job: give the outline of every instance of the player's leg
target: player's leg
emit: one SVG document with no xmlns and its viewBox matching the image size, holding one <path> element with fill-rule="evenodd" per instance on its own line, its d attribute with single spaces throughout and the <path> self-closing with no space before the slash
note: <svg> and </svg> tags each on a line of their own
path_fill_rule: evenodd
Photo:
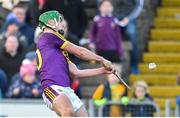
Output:
<svg viewBox="0 0 180 118">
<path fill-rule="evenodd" d="M 88 117 L 88 115 L 87 111 L 84 106 L 81 106 L 75 113 L 75 117 Z"/>
<path fill-rule="evenodd" d="M 88 117 L 88 114 L 82 102 L 79 98 L 70 87 L 69 89 L 68 87 L 67 92 L 68 94 L 67 95 L 69 99 L 70 100 L 73 107 L 74 115 L 76 117 Z"/>
<path fill-rule="evenodd" d="M 71 103 L 67 96 L 63 93 L 62 93 L 58 95 L 53 101 L 52 105 L 53 109 L 56 113 L 58 115 L 64 117 L 70 117 L 74 116 L 72 104 Z"/>
<path fill-rule="evenodd" d="M 82 108 L 83 104 L 82 102 L 70 87 L 63 87 L 55 85 L 52 85 L 52 86 L 47 89 L 49 90 L 45 90 L 45 94 L 46 93 L 48 94 L 43 98 L 47 98 L 45 97 L 49 95 L 51 96 L 48 98 L 55 96 L 52 103 L 52 110 L 53 110 L 60 116 L 65 116 L 63 117 L 68 116 L 88 116 L 87 113 L 87 112 L 83 106 Z M 44 99 L 46 104 L 48 104 L 48 102 Z M 49 105 L 47 106 L 51 106 L 51 105 Z M 50 100 L 52 101 L 51 98 Z"/>
</svg>

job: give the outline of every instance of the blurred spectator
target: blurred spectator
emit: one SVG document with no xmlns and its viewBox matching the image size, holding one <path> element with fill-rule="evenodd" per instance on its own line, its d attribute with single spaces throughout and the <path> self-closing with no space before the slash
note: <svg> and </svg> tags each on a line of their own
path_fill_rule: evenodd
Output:
<svg viewBox="0 0 180 118">
<path fill-rule="evenodd" d="M 115 76 L 111 75 L 107 77 L 108 79 L 108 81 L 104 84 L 99 85 L 99 86 L 96 90 L 93 95 L 93 99 L 96 105 L 99 106 L 103 105 L 107 103 L 107 101 L 113 100 L 114 101 L 118 101 L 120 102 L 122 97 L 126 95 L 127 93 L 126 88 L 123 84 L 119 83 L 118 84 L 118 80 Z M 117 117 L 122 115 L 121 110 L 122 109 L 118 106 L 114 105 L 109 106 L 111 105 L 106 105 L 106 107 L 104 107 L 103 112 L 103 116 L 109 117 L 107 116 L 113 117 Z"/>
<path fill-rule="evenodd" d="M 134 84 L 133 89 L 133 96 L 131 100 L 132 103 L 152 103 L 153 101 L 152 97 L 148 94 L 148 88 L 147 84 L 143 81 L 138 81 Z M 153 115 L 153 111 L 148 111 L 147 108 L 148 110 L 148 106 L 143 106 L 143 104 L 141 108 L 141 105 L 137 105 L 139 106 L 132 112 L 132 116 L 139 117 L 152 117 Z"/>
<path fill-rule="evenodd" d="M 124 31 L 127 37 L 132 43 L 133 51 L 132 49 L 131 58 L 131 72 L 134 74 L 138 74 L 139 72 L 138 68 L 138 64 L 139 58 L 138 60 L 139 54 L 138 44 L 137 29 L 136 18 L 139 16 L 142 10 L 144 2 L 144 0 L 112 0 L 113 3 L 115 8 L 114 12 L 115 16 L 117 16 L 120 21 L 119 24 L 123 27 L 123 31 Z"/>
<path fill-rule="evenodd" d="M 30 0 L 28 6 L 27 17 L 27 21 L 35 27 L 38 25 L 38 18 L 40 14 L 40 12 L 42 9 L 44 5 L 45 1 L 46 0 Z"/>
<path fill-rule="evenodd" d="M 25 36 L 28 40 L 28 43 L 29 45 L 32 44 L 34 37 L 34 31 L 33 27 L 29 25 L 29 24 L 25 22 L 26 14 L 26 10 L 24 6 L 20 4 L 19 4 L 15 6 L 14 7 L 12 11 L 13 12 L 8 15 L 9 16 L 15 14 L 16 17 L 19 23 L 19 30 L 21 34 Z"/>
<path fill-rule="evenodd" d="M 97 54 L 98 54 L 109 60 L 114 63 L 117 68 L 120 68 L 117 70 L 121 71 L 121 67 L 120 62 L 123 57 L 123 53 L 124 51 L 122 45 L 122 38 L 120 29 L 118 24 L 119 22 L 117 18 L 112 15 L 113 11 L 113 6 L 110 0 L 103 0 L 99 3 L 99 7 L 100 15 L 95 16 L 94 19 L 89 35 L 89 40 L 90 38 L 91 43 L 89 46 L 92 50 L 96 50 Z"/>
<path fill-rule="evenodd" d="M 24 49 L 23 51 L 22 47 L 19 42 L 16 36 L 12 35 L 10 35 L 6 38 L 5 43 L 3 50 L 0 53 L 0 68 L 7 74 L 7 78 L 8 82 L 10 82 L 10 78 L 16 73 L 19 71 L 19 66 L 20 66 L 22 61 L 24 57 Z"/>
<path fill-rule="evenodd" d="M 26 59 L 30 60 L 35 66 L 37 66 L 36 57 L 36 52 L 34 51 L 30 51 L 26 53 L 25 58 Z M 35 74 L 38 82 L 39 80 L 40 82 L 40 76 L 38 70 L 37 69 Z"/>
<path fill-rule="evenodd" d="M 25 60 L 24 59 L 20 68 L 20 78 L 19 78 L 13 83 L 12 84 L 9 88 L 7 95 L 7 97 L 14 98 L 40 98 L 42 93 L 41 87 L 39 82 L 36 79 L 35 73 L 36 71 L 36 66 L 30 61 L 26 59 Z"/>
<path fill-rule="evenodd" d="M 7 78 L 5 73 L 3 73 L 5 72 L 0 69 L 0 89 L 2 93 L 1 92 L 2 96 L 0 97 L 4 97 L 8 87 Z"/>
<path fill-rule="evenodd" d="M 6 39 L 8 35 L 15 35 L 17 36 L 19 41 L 24 48 L 28 47 L 27 46 L 27 42 L 28 44 L 26 37 L 19 32 L 19 27 L 18 22 L 16 18 L 9 18 L 4 24 L 2 29 L 2 33 L 0 35 L 0 47 L 3 47 L 5 40 Z"/>
<path fill-rule="evenodd" d="M 140 101 L 148 100 L 152 101 L 153 100 L 151 96 L 149 96 L 148 91 L 149 93 L 147 84 L 143 81 L 138 81 L 134 84 L 133 89 L 133 96 L 132 100 L 133 100 L 137 101 L 135 100 Z"/>
<path fill-rule="evenodd" d="M 120 57 L 123 56 L 122 39 L 121 33 L 119 28 L 118 21 L 114 16 L 112 16 L 113 9 L 112 2 L 111 4 L 110 0 L 102 0 L 99 5 L 99 7 L 100 15 L 95 16 L 94 19 L 89 35 L 89 39 L 91 40 L 90 48 L 95 48 L 98 54 L 113 62 L 120 62 Z"/>
<path fill-rule="evenodd" d="M 43 10 L 42 11 L 44 12 L 50 10 L 56 10 L 63 14 L 69 25 L 69 31 L 75 35 L 79 37 L 77 38 L 82 38 L 83 35 L 86 29 L 87 23 L 87 17 L 85 11 L 83 2 L 80 0 L 46 0 L 44 6 Z"/>
<path fill-rule="evenodd" d="M 8 14 L 13 8 L 16 4 L 17 5 L 20 1 L 21 0 L 0 0 L 0 25 L 1 27 L 2 23 L 5 19 Z"/>
<path fill-rule="evenodd" d="M 36 60 L 36 52 L 34 51 L 29 51 L 31 52 L 27 52 L 25 55 L 25 59 L 29 60 L 35 67 L 37 65 Z M 19 72 L 15 74 L 12 78 L 10 84 L 14 83 L 14 82 L 20 78 L 21 78 L 20 73 Z M 40 81 L 39 72 L 36 70 L 35 74 L 37 79 L 37 81 L 41 82 Z"/>
</svg>

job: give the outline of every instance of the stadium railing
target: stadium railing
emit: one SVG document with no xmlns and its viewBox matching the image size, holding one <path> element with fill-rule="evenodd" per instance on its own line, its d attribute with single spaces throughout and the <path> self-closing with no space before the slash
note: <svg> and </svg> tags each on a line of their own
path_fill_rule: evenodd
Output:
<svg viewBox="0 0 180 118">
<path fill-rule="evenodd" d="M 110 105 L 110 106 L 115 105 L 120 107 L 122 111 L 122 116 L 137 116 L 135 117 L 141 116 L 145 116 L 143 117 L 150 116 L 148 117 L 155 116 L 160 117 L 160 108 L 153 102 L 135 103 L 131 102 L 127 105 L 123 105 L 121 102 L 109 101 L 107 104 L 100 107 L 99 106 L 98 113 L 98 117 L 103 117 L 103 115 L 107 113 L 104 112 L 110 112 L 108 111 L 104 111 L 104 108 Z"/>
<path fill-rule="evenodd" d="M 176 116 L 174 117 L 180 117 L 180 104 L 179 106 L 176 102 L 175 107 L 175 109 L 172 109 L 172 106 L 174 106 L 170 104 L 172 104 L 170 100 L 171 99 L 167 99 L 165 105 L 166 103 L 165 110 L 166 110 L 165 113 L 165 117 L 169 117 L 174 116 L 172 117 Z"/>
</svg>

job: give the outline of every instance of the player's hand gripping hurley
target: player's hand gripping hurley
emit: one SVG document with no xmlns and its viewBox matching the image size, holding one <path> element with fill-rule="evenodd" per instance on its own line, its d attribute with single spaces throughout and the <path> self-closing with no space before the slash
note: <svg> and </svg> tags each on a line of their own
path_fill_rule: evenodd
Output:
<svg viewBox="0 0 180 118">
<path fill-rule="evenodd" d="M 112 74 L 114 74 L 119 80 L 120 81 L 129 89 L 131 89 L 126 83 L 120 76 L 118 76 L 117 72 L 114 68 L 111 62 L 106 60 L 104 61 L 103 62 L 103 66 L 107 69 L 112 70 Z"/>
</svg>

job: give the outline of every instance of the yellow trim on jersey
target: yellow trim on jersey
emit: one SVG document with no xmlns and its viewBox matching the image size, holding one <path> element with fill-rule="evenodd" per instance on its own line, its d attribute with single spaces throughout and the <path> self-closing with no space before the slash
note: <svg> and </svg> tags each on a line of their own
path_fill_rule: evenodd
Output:
<svg viewBox="0 0 180 118">
<path fill-rule="evenodd" d="M 37 64 L 37 69 L 40 70 L 42 66 L 42 56 L 39 50 L 37 48 L 36 52 L 38 59 L 38 63 L 40 64 Z"/>
<path fill-rule="evenodd" d="M 61 47 L 59 48 L 64 49 L 66 47 L 69 42 L 70 41 L 65 41 Z"/>
<path fill-rule="evenodd" d="M 68 39 L 64 39 L 66 38 L 62 35 L 58 33 L 54 32 L 52 33 L 57 36 L 61 39 L 66 42 L 67 40 Z"/>
<path fill-rule="evenodd" d="M 68 43 L 69 41 L 67 39 L 66 40 L 64 36 L 58 33 L 54 32 L 52 33 L 64 41 L 63 45 L 59 48 L 64 49 Z"/>
<path fill-rule="evenodd" d="M 67 64 L 72 64 L 72 61 L 70 60 L 66 61 L 69 63 Z"/>
<path fill-rule="evenodd" d="M 69 58 L 68 52 L 67 51 L 63 51 L 63 54 L 66 59 L 66 60 L 68 64 L 72 64 L 72 62 Z"/>
</svg>

